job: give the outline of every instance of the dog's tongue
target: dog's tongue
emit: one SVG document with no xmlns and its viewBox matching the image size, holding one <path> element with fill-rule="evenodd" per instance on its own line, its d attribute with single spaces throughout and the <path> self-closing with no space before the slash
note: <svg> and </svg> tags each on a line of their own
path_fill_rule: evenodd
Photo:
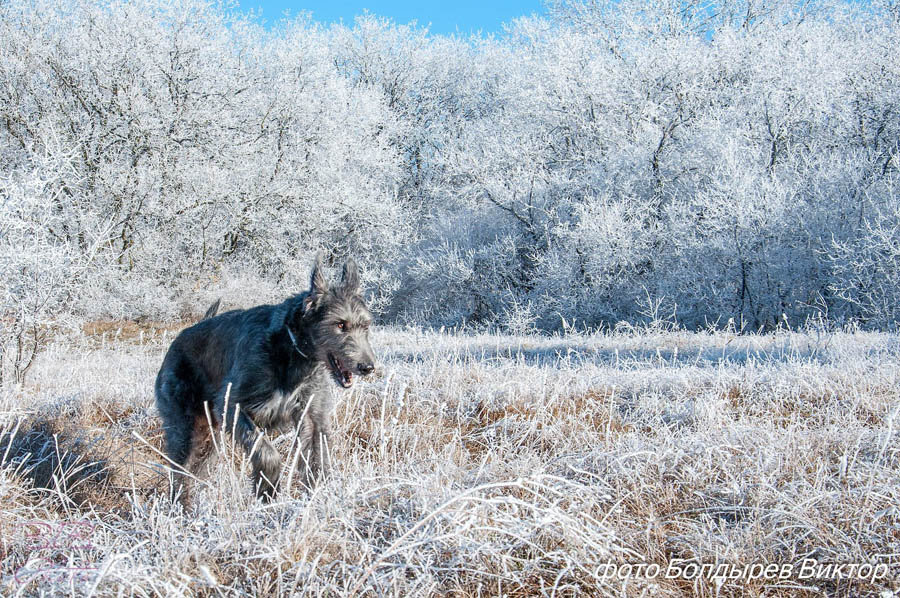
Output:
<svg viewBox="0 0 900 598">
<path fill-rule="evenodd" d="M 339 376 L 341 384 L 344 388 L 350 388 L 353 383 L 353 379 L 352 372 L 345 369 L 340 361 L 332 355 L 329 356 L 333 368 Z"/>
</svg>

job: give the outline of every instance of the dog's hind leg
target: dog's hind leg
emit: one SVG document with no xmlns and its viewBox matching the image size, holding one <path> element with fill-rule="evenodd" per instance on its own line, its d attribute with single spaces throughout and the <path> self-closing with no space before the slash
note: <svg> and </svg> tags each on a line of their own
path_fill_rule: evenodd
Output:
<svg viewBox="0 0 900 598">
<path fill-rule="evenodd" d="M 170 460 L 177 466 L 183 467 L 190 455 L 193 443 L 194 417 L 186 414 L 183 416 L 169 420 L 164 426 L 167 454 Z"/>
<path fill-rule="evenodd" d="M 165 439 L 166 453 L 172 464 L 172 477 L 170 485 L 170 496 L 174 499 L 183 488 L 183 476 L 181 471 L 189 458 L 193 444 L 195 416 L 189 409 L 190 401 L 192 396 L 190 387 L 173 375 L 161 375 L 157 383 L 157 405 L 163 421 L 163 428 Z"/>
<path fill-rule="evenodd" d="M 173 420 L 164 427 L 167 451 L 168 456 L 172 463 L 170 469 L 170 498 L 174 501 L 180 494 L 183 501 L 187 499 L 187 474 L 185 468 L 187 461 L 191 454 L 193 446 L 193 436 L 195 425 L 193 415 L 185 415 L 184 418 Z"/>
</svg>

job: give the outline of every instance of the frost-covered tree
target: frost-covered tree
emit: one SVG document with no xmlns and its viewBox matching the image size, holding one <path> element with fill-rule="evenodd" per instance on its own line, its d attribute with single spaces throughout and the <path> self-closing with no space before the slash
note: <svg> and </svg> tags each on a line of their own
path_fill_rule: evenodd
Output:
<svg viewBox="0 0 900 598">
<path fill-rule="evenodd" d="M 734 322 L 753 330 L 822 314 L 884 328 L 896 322 L 897 181 L 900 156 L 900 73 L 895 55 L 900 39 L 896 3 L 705 1 L 565 0 L 550 3 L 547 17 L 520 18 L 494 37 L 433 36 L 426 29 L 362 14 L 353 24 L 324 28 L 301 16 L 265 30 L 225 6 L 204 0 L 142 0 L 131 2 L 12 0 L 0 5 L 0 128 L 5 230 L 22 230 L 34 222 L 68 257 L 60 268 L 87 268 L 60 302 L 63 311 L 83 315 L 170 317 L 223 289 L 237 302 L 255 302 L 297 289 L 312 251 L 323 246 L 339 261 L 351 253 L 361 261 L 375 307 L 385 321 L 443 325 L 500 325 L 517 331 L 645 320 L 648 304 L 669 306 L 684 326 Z M 51 206 L 40 219 L 9 206 L 24 193 Z M 18 300 L 8 299 L 3 313 L 12 314 Z"/>
<path fill-rule="evenodd" d="M 325 245 L 339 258 L 348 253 L 360 254 L 370 280 L 380 288 L 392 288 L 390 263 L 408 233 L 393 196 L 399 164 L 386 132 L 395 127 L 393 117 L 376 95 L 354 87 L 337 72 L 320 31 L 300 21 L 272 35 L 203 0 L 98 4 L 76 1 L 69 3 L 9 3 L 2 8 L 3 74 L 10 84 L 4 86 L 0 135 L 6 152 L 26 168 L 38 154 L 49 151 L 35 131 L 48 126 L 60 132 L 60 147 L 73 157 L 73 177 L 65 183 L 73 190 L 61 203 L 68 241 L 76 244 L 83 232 L 102 222 L 112 226 L 110 250 L 116 265 L 97 275 L 104 278 L 103 292 L 126 314 L 168 313 L 176 297 L 221 275 L 222 268 L 243 269 L 284 287 L 298 284 L 311 251 Z M 93 296 L 83 309 L 109 309 L 111 304 Z"/>
<path fill-rule="evenodd" d="M 442 202 L 448 221 L 466 224 L 443 230 L 425 258 L 419 255 L 410 272 L 431 293 L 450 288 L 474 320 L 500 320 L 514 305 L 536 310 L 544 327 L 574 320 L 592 325 L 639 319 L 646 295 L 669 300 L 683 323 L 697 326 L 734 319 L 751 328 L 774 326 L 785 317 L 796 323 L 825 308 L 832 317 L 859 317 L 856 305 L 835 294 L 834 239 L 875 238 L 867 229 L 865 212 L 891 213 L 890 181 L 896 176 L 897 98 L 889 77 L 897 71 L 889 50 L 898 39 L 889 13 L 838 4 L 809 6 L 790 3 L 595 3 L 556 5 L 553 20 L 524 19 L 515 23 L 494 66 L 494 111 L 467 121 L 458 145 L 447 145 L 443 157 L 453 167 L 442 182 L 443 192 L 469 200 L 460 211 L 457 202 Z M 891 315 L 883 311 L 879 325 L 890 323 Z"/>
<path fill-rule="evenodd" d="M 26 173 L 6 171 L 0 177 L 0 320 L 0 385 L 7 381 L 21 382 L 33 363 L 34 359 L 55 329 L 65 329 L 73 324 L 68 304 L 77 299 L 77 294 L 91 284 L 83 278 L 95 268 L 109 242 L 109 227 L 103 226 L 93 230 L 84 230 L 77 240 L 68 238 L 68 212 L 60 207 L 69 200 L 68 177 L 76 176 L 64 151 L 48 152 Z M 45 143 L 52 144 L 57 138 L 53 131 L 43 131 Z"/>
</svg>

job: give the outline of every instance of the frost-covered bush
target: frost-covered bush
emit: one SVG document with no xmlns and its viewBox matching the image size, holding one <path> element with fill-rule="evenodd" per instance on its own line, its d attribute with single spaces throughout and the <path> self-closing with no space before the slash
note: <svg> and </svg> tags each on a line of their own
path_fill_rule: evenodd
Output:
<svg viewBox="0 0 900 598">
<path fill-rule="evenodd" d="M 900 204 L 895 204 L 891 213 L 877 215 L 871 220 L 866 220 L 864 229 L 856 239 L 841 241 L 835 240 L 829 250 L 834 281 L 830 289 L 839 297 L 849 303 L 855 317 L 862 322 L 879 326 L 887 326 L 900 320 L 900 225 Z"/>
<path fill-rule="evenodd" d="M 63 182 L 70 165 L 58 155 L 34 165 L 35 169 L 32 173 L 3 172 L 0 178 L 0 295 L 0 385 L 7 381 L 22 382 L 34 359 L 54 330 L 71 326 L 69 303 L 76 299 L 107 240 L 108 229 L 84 230 L 76 239 L 68 239 L 65 234 L 69 224 L 60 206 L 65 204 L 71 191 Z"/>
</svg>

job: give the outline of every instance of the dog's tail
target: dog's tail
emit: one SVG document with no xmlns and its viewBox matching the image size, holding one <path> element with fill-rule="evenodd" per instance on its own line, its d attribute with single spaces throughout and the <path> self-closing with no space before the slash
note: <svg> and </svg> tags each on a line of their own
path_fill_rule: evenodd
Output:
<svg viewBox="0 0 900 598">
<path fill-rule="evenodd" d="M 221 296 L 208 308 L 201 320 L 206 320 L 214 317 L 217 313 L 220 306 L 221 300 Z"/>
</svg>

